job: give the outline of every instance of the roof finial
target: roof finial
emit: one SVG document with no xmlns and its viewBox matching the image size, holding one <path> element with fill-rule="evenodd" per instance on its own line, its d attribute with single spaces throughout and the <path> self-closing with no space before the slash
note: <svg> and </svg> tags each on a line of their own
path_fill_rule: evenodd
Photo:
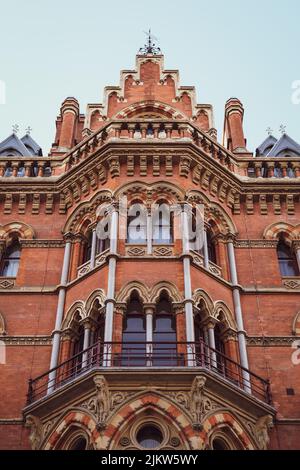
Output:
<svg viewBox="0 0 300 470">
<path fill-rule="evenodd" d="M 282 124 L 281 123 L 279 130 L 283 136 L 286 132 L 286 126 L 285 126 Z"/>
<path fill-rule="evenodd" d="M 148 32 L 146 32 L 144 31 L 147 37 L 147 42 L 143 47 L 139 49 L 138 54 L 143 55 L 157 55 L 161 54 L 161 49 L 155 45 L 154 40 L 159 40 L 151 33 L 151 29 L 150 28 Z"/>
<path fill-rule="evenodd" d="M 33 129 L 29 126 L 24 130 L 26 131 L 26 135 L 30 135 L 30 134 Z"/>
<path fill-rule="evenodd" d="M 272 127 L 268 127 L 266 130 L 266 131 L 270 137 L 271 135 L 272 137 L 273 131 L 271 128 Z"/>
<path fill-rule="evenodd" d="M 18 124 L 14 124 L 12 127 L 13 133 L 16 134 L 19 132 L 19 125 Z"/>
</svg>

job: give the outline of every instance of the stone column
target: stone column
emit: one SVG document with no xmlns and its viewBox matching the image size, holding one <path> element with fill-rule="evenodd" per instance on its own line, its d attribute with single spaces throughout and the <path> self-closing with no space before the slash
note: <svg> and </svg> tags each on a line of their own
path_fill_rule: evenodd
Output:
<svg viewBox="0 0 300 470">
<path fill-rule="evenodd" d="M 147 254 L 150 255 L 152 254 L 152 236 L 153 238 L 152 229 L 152 217 L 151 208 L 148 208 L 147 213 L 147 235 L 146 233 L 147 239 Z"/>
<path fill-rule="evenodd" d="M 191 276 L 190 269 L 189 237 L 188 230 L 188 215 L 184 208 L 185 204 L 182 205 L 181 216 L 182 238 L 183 266 L 184 274 L 185 305 L 186 336 L 187 344 L 187 360 L 188 366 L 195 366 L 195 351 L 194 344 L 195 340 L 194 327 L 193 302 L 192 297 Z"/>
<path fill-rule="evenodd" d="M 68 279 L 68 275 L 70 262 L 71 246 L 71 241 L 70 237 L 66 237 L 66 241 L 65 248 L 60 287 L 59 286 L 58 300 L 56 316 L 55 328 L 53 332 L 53 339 L 51 357 L 50 365 L 50 369 L 55 368 L 58 364 L 59 351 L 60 343 L 61 325 L 63 316 L 65 301 L 66 287 Z M 48 394 L 53 390 L 56 374 L 56 370 L 49 373 L 49 381 Z"/>
<path fill-rule="evenodd" d="M 146 305 L 148 304 L 144 305 L 144 310 L 146 317 L 146 353 L 147 359 L 146 364 L 147 366 L 151 366 L 152 364 L 153 344 L 153 321 L 155 306 L 153 305 Z"/>
<path fill-rule="evenodd" d="M 216 368 L 217 366 L 217 359 L 215 349 L 216 349 L 215 340 L 214 330 L 215 326 L 215 320 L 214 322 L 211 318 L 206 324 L 207 331 L 208 335 L 208 344 L 210 348 L 214 350 L 215 351 L 210 351 L 210 353 L 211 367 Z"/>
<path fill-rule="evenodd" d="M 117 252 L 118 230 L 118 211 L 116 203 L 111 204 L 111 217 L 110 240 L 110 253 L 108 256 L 109 261 L 108 270 L 108 281 L 107 290 L 106 311 L 105 322 L 104 343 L 111 343 L 113 336 L 113 322 L 115 299 L 114 300 L 115 290 L 115 280 L 116 270 Z M 108 368 L 111 364 L 111 345 L 105 345 L 104 358 L 104 363 Z"/>
<path fill-rule="evenodd" d="M 89 347 L 90 346 L 91 330 L 91 322 L 87 319 L 84 324 L 84 337 L 83 348 L 82 365 L 82 369 L 84 369 L 88 364 L 88 352 L 86 351 Z"/>
<path fill-rule="evenodd" d="M 228 252 L 229 266 L 230 268 L 231 282 L 233 286 L 233 300 L 236 320 L 237 324 L 238 332 L 238 338 L 240 357 L 241 364 L 245 369 L 249 369 L 249 365 L 248 360 L 246 342 L 246 333 L 244 329 L 243 319 L 240 296 L 240 292 L 238 284 L 236 265 L 234 249 L 233 240 L 229 239 L 227 244 Z M 251 391 L 250 384 L 250 376 L 248 372 L 244 371 L 243 370 L 244 386 L 247 391 Z"/>
<path fill-rule="evenodd" d="M 92 242 L 91 251 L 90 266 L 91 271 L 95 266 L 96 252 L 97 238 L 96 227 L 94 227 L 92 231 Z"/>
<path fill-rule="evenodd" d="M 208 227 L 204 226 L 203 239 L 203 249 L 204 263 L 204 267 L 209 270 L 209 257 L 208 253 L 207 236 L 207 228 Z"/>
</svg>

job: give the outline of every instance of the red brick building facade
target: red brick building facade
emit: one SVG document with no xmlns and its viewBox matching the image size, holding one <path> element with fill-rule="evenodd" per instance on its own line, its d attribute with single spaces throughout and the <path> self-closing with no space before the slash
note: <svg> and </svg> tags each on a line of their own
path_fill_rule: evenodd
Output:
<svg viewBox="0 0 300 470">
<path fill-rule="evenodd" d="M 300 449 L 300 368 L 296 342 L 300 334 L 300 200 L 300 146 L 284 133 L 279 140 L 270 135 L 254 154 L 248 150 L 243 128 L 243 105 L 234 97 L 226 102 L 222 144 L 218 139 L 211 105 L 197 104 L 194 86 L 180 86 L 178 70 L 164 70 L 164 56 L 151 45 L 137 55 L 135 70 L 122 70 L 119 86 L 105 87 L 103 103 L 89 104 L 84 116 L 75 97 L 63 101 L 56 124 L 56 137 L 48 157 L 28 134 L 21 139 L 14 133 L 0 144 L 0 242 L 1 264 L 0 291 L 1 389 L 0 412 L 0 448 L 5 449 L 280 449 Z M 192 211 L 201 206 L 204 216 L 204 242 L 201 249 L 192 249 L 183 237 L 188 220 L 184 211 L 186 205 Z M 122 205 L 125 199 L 130 206 L 139 202 L 145 209 L 140 239 L 133 239 L 127 229 L 128 219 Z M 166 228 L 163 216 L 153 217 L 153 204 L 176 206 Z M 97 228 L 100 221 L 108 221 L 111 240 L 99 240 Z"/>
</svg>

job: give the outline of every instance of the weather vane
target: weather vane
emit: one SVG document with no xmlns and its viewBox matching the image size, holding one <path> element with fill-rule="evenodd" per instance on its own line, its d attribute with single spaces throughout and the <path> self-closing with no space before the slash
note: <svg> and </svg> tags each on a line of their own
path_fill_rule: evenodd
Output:
<svg viewBox="0 0 300 470">
<path fill-rule="evenodd" d="M 286 126 L 285 126 L 282 124 L 281 123 L 279 130 L 283 136 L 284 133 L 285 135 L 286 130 Z"/>
<path fill-rule="evenodd" d="M 29 126 L 24 130 L 26 131 L 26 135 L 30 135 L 30 134 L 33 129 Z"/>
<path fill-rule="evenodd" d="M 270 137 L 273 133 L 273 129 L 272 131 L 271 127 L 268 127 L 266 130 L 266 131 Z"/>
<path fill-rule="evenodd" d="M 143 47 L 139 49 L 138 53 L 142 55 L 157 55 L 161 54 L 161 49 L 155 45 L 154 40 L 157 41 L 158 39 L 151 33 L 151 29 L 150 28 L 148 32 L 146 32 L 144 31 L 147 37 L 147 42 Z"/>
<path fill-rule="evenodd" d="M 19 125 L 18 124 L 14 124 L 12 127 L 13 133 L 16 134 L 19 132 Z"/>
</svg>

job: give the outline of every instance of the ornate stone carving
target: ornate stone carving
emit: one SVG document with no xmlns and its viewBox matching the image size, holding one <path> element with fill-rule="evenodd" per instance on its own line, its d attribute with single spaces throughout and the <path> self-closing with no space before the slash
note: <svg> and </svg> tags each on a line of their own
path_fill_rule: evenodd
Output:
<svg viewBox="0 0 300 470">
<path fill-rule="evenodd" d="M 250 336 L 252 337 L 247 337 L 247 345 L 252 346 L 282 346 L 291 347 L 292 344 L 295 340 L 295 336 L 281 336 L 276 337 L 256 336 Z"/>
<path fill-rule="evenodd" d="M 115 408 L 122 404 L 124 402 L 131 396 L 137 392 L 124 392 L 118 391 L 116 392 L 109 393 L 109 406 L 107 410 L 107 415 L 106 419 L 114 412 Z M 90 412 L 94 416 L 97 421 L 98 419 L 98 412 L 97 397 L 93 397 L 80 404 L 80 407 L 84 408 Z M 101 377 L 105 378 L 102 375 Z"/>
<path fill-rule="evenodd" d="M 113 157 L 110 157 L 108 160 L 109 168 L 112 179 L 113 178 L 120 176 L 120 164 L 118 155 Z"/>
<path fill-rule="evenodd" d="M 190 411 L 192 418 L 193 424 L 193 428 L 201 430 L 202 428 L 202 420 L 204 415 L 203 404 L 203 392 L 205 385 L 207 379 L 203 376 L 197 376 L 194 380 L 192 386 L 190 394 L 189 405 Z"/>
<path fill-rule="evenodd" d="M 0 281 L 0 289 L 9 289 L 14 287 L 15 281 L 14 279 L 3 279 L 1 280 Z"/>
<path fill-rule="evenodd" d="M 97 420 L 97 429 L 105 429 L 106 425 L 107 418 L 110 410 L 110 395 L 107 382 L 103 375 L 97 375 L 94 377 L 94 381 L 96 388 L 95 413 Z"/>
<path fill-rule="evenodd" d="M 291 289 L 299 289 L 300 287 L 300 281 L 292 278 L 290 279 L 285 279 L 283 280 L 283 284 L 286 288 Z"/>
<path fill-rule="evenodd" d="M 146 249 L 142 247 L 139 247 L 135 246 L 137 247 L 132 247 L 127 249 L 126 252 L 127 256 L 139 257 L 140 256 L 145 256 L 146 252 Z"/>
<path fill-rule="evenodd" d="M 248 247 L 257 248 L 276 248 L 277 246 L 277 241 L 271 240 L 244 240 L 240 239 L 242 240 L 235 240 L 234 245 L 238 248 L 250 248 Z"/>
<path fill-rule="evenodd" d="M 42 425 L 40 419 L 32 415 L 27 415 L 25 423 L 25 427 L 29 428 L 30 429 L 29 442 L 30 440 L 32 450 L 38 450 L 40 446 L 42 438 Z"/>
<path fill-rule="evenodd" d="M 159 257 L 163 257 L 172 256 L 173 252 L 171 248 L 165 247 L 158 247 L 153 249 L 153 255 Z"/>
<path fill-rule="evenodd" d="M 187 178 L 189 174 L 191 162 L 191 160 L 189 157 L 185 156 L 184 156 L 180 158 L 179 169 L 179 175 L 183 177 Z"/>
<path fill-rule="evenodd" d="M 120 441 L 119 442 L 122 447 L 126 447 L 130 445 L 131 445 L 131 441 L 128 437 L 124 436 L 120 439 Z"/>
<path fill-rule="evenodd" d="M 257 421 L 254 428 L 254 433 L 260 450 L 267 450 L 268 445 L 270 440 L 269 436 L 269 432 L 270 430 L 273 426 L 273 419 L 271 415 L 265 415 L 267 416 L 260 417 Z"/>
</svg>

